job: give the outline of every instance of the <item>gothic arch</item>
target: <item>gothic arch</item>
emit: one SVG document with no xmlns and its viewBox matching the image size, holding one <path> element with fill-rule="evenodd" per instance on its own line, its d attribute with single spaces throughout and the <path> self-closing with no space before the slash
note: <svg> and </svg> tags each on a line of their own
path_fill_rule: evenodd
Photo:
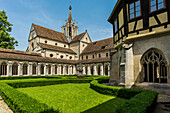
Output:
<svg viewBox="0 0 170 113">
<path fill-rule="evenodd" d="M 28 73 L 28 67 L 27 63 L 24 63 L 23 66 L 23 75 L 27 75 Z"/>
<path fill-rule="evenodd" d="M 13 63 L 12 68 L 12 75 L 18 75 L 18 63 L 14 62 L 16 63 Z"/>
<path fill-rule="evenodd" d="M 167 64 L 168 64 L 166 59 L 162 51 L 159 50 L 154 48 L 150 48 L 152 49 L 147 50 L 143 55 L 141 59 L 142 70 L 143 80 L 145 82 L 163 83 L 167 83 Z"/>
<path fill-rule="evenodd" d="M 41 64 L 40 69 L 41 74 L 43 75 L 44 73 L 44 64 Z"/>
<path fill-rule="evenodd" d="M 49 63 L 48 68 L 48 73 L 50 76 L 51 72 L 51 65 Z"/>
<path fill-rule="evenodd" d="M 35 75 L 36 75 L 36 70 L 37 66 L 34 62 L 32 69 L 32 74 Z"/>
<path fill-rule="evenodd" d="M 0 66 L 0 75 L 7 75 L 7 63 L 6 62 L 2 62 L 2 64 Z"/>
</svg>

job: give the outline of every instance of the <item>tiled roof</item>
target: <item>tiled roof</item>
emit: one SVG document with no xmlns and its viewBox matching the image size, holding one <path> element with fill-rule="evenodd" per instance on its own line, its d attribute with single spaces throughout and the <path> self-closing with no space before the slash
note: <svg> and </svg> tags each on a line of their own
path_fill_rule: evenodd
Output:
<svg viewBox="0 0 170 113">
<path fill-rule="evenodd" d="M 78 61 L 83 64 L 90 63 L 99 63 L 106 62 L 110 62 L 110 57 L 106 57 L 104 58 L 98 58 L 92 59 L 82 60 Z"/>
<path fill-rule="evenodd" d="M 94 53 L 95 52 L 107 50 L 114 49 L 113 46 L 113 38 L 109 38 L 107 39 L 98 41 L 90 43 L 83 51 L 81 54 L 81 55 L 90 53 Z"/>
<path fill-rule="evenodd" d="M 76 35 L 70 43 L 72 43 L 77 42 L 81 40 L 82 36 L 85 36 L 83 35 L 87 32 L 83 32 L 85 33 L 82 33 L 78 35 Z"/>
<path fill-rule="evenodd" d="M 56 46 L 51 45 L 47 44 L 40 43 L 41 46 L 46 49 L 54 50 L 58 51 L 63 52 L 74 54 L 76 54 L 74 51 L 68 48 L 67 48 Z"/>
<path fill-rule="evenodd" d="M 57 63 L 65 63 L 74 64 L 78 62 L 75 60 L 71 60 L 61 59 L 53 58 L 45 57 L 37 56 L 30 54 L 20 54 L 16 52 L 12 52 L 16 50 L 8 51 L 7 49 L 7 53 L 4 49 L 3 51 L 0 51 L 0 59 L 16 60 L 23 61 L 29 61 L 38 62 L 42 62 Z"/>
<path fill-rule="evenodd" d="M 17 50 L 7 49 L 0 48 L 0 52 L 6 53 L 10 53 L 21 54 L 26 55 L 37 56 L 41 56 L 41 54 L 39 53 L 33 53 L 22 51 Z"/>
<path fill-rule="evenodd" d="M 68 43 L 68 41 L 65 36 L 64 33 L 59 32 L 51 29 L 47 28 L 34 24 L 33 25 L 35 28 L 35 30 L 38 36 L 50 39 L 58 41 L 65 43 Z"/>
</svg>

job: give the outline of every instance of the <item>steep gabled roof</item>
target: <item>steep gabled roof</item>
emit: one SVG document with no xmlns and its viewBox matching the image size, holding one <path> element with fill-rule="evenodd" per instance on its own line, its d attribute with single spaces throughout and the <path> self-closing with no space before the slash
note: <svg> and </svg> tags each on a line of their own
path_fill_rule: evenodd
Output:
<svg viewBox="0 0 170 113">
<path fill-rule="evenodd" d="M 96 41 L 97 42 L 93 42 L 89 44 L 88 45 L 83 51 L 81 54 L 81 55 L 90 53 L 94 53 L 95 52 L 107 50 L 114 49 L 113 46 L 113 38 L 108 38 L 108 39 Z"/>
<path fill-rule="evenodd" d="M 110 57 L 106 57 L 104 58 L 99 58 L 91 59 L 79 60 L 79 63 L 85 64 L 90 63 L 97 63 L 106 62 L 110 62 Z"/>
<path fill-rule="evenodd" d="M 78 35 L 76 35 L 70 43 L 72 43 L 80 41 L 83 36 L 84 36 L 86 32 L 82 33 Z"/>
<path fill-rule="evenodd" d="M 34 24 L 31 25 L 33 25 L 38 36 L 45 38 L 46 38 L 54 40 L 65 43 L 68 43 L 68 41 L 64 34 L 64 33 L 59 32 L 51 29 L 47 28 Z"/>
<path fill-rule="evenodd" d="M 72 54 L 76 54 L 74 51 L 68 48 L 67 48 L 56 46 L 46 44 L 40 43 L 41 46 L 46 49 L 59 51 L 62 52 L 71 53 Z"/>
</svg>

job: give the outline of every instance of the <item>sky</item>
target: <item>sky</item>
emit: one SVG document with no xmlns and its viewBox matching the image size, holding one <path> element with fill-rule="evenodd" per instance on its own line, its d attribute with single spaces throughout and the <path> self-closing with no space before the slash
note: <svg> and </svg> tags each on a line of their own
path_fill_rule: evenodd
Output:
<svg viewBox="0 0 170 113">
<path fill-rule="evenodd" d="M 28 46 L 28 38 L 30 31 L 30 30 L 32 23 L 33 23 L 52 29 L 57 31 L 62 32 L 62 31 L 61 27 L 65 24 L 65 20 L 68 18 L 69 14 L 69 8 L 70 0 L 0 0 L 0 11 L 4 10 L 6 13 L 8 17 L 8 21 L 13 24 L 12 29 L 11 36 L 15 38 L 19 43 L 19 45 L 14 49 L 25 51 Z M 107 20 L 109 17 L 117 1 L 118 0 L 71 0 L 72 8 L 72 19 L 79 23 L 78 24 L 79 30 L 79 34 L 87 30 L 89 34 L 92 41 L 95 41 L 113 37 L 113 30 L 112 26 Z"/>
</svg>

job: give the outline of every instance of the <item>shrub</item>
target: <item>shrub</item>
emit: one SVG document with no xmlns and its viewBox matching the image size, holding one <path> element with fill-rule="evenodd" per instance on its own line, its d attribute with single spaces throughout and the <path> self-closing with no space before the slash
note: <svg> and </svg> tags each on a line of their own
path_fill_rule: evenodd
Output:
<svg viewBox="0 0 170 113">
<path fill-rule="evenodd" d="M 21 92 L 20 92 L 17 90 L 13 88 L 5 83 L 0 83 L 0 94 L 5 101 L 13 111 L 13 112 L 18 113 L 59 113 L 59 110 L 55 111 L 54 112 L 53 108 L 48 107 L 46 104 L 40 103 L 36 100 Z"/>
</svg>

